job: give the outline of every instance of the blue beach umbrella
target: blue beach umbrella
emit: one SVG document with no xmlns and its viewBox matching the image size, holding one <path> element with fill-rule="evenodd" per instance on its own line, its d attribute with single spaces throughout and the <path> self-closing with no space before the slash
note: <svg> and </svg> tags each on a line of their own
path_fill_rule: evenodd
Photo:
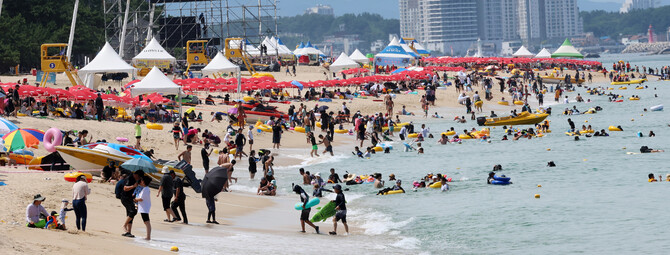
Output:
<svg viewBox="0 0 670 255">
<path fill-rule="evenodd" d="M 154 173 L 158 172 L 154 165 L 150 162 L 146 160 L 139 158 L 133 158 L 121 164 L 121 167 L 130 171 L 133 172 L 140 170 L 144 171 L 146 173 Z"/>
<path fill-rule="evenodd" d="M 19 127 L 15 124 L 8 120 L 3 118 L 0 118 L 0 135 L 3 135 L 11 132 L 18 129 Z"/>
<path fill-rule="evenodd" d="M 297 87 L 298 89 L 302 90 L 304 87 L 301 83 L 295 80 L 294 79 L 291 83 L 291 85 L 293 85 Z"/>
</svg>

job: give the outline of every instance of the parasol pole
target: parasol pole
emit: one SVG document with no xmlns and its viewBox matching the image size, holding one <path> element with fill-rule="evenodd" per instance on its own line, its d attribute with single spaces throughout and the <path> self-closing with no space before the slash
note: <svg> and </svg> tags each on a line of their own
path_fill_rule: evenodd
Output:
<svg viewBox="0 0 670 255">
<path fill-rule="evenodd" d="M 78 9 L 79 4 L 79 0 L 76 0 L 74 6 L 72 19 L 68 42 L 66 55 L 67 57 L 67 61 L 69 62 L 71 58 L 71 54 L 74 36 L 76 22 Z M 2 0 L 0 0 L 0 7 L 1 9 Z"/>
</svg>

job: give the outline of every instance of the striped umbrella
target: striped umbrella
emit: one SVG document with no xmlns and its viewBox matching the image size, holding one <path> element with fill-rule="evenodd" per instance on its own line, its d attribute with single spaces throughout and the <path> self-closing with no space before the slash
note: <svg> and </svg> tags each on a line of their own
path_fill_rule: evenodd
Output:
<svg viewBox="0 0 670 255">
<path fill-rule="evenodd" d="M 18 126 L 11 122 L 3 118 L 0 118 L 0 135 L 3 135 L 15 130 L 18 129 Z"/>
<path fill-rule="evenodd" d="M 43 139 L 44 135 L 44 132 L 39 130 L 33 129 L 23 129 L 19 128 L 3 136 L 2 138 L 5 142 L 5 147 L 11 151 L 37 146 Z"/>
</svg>

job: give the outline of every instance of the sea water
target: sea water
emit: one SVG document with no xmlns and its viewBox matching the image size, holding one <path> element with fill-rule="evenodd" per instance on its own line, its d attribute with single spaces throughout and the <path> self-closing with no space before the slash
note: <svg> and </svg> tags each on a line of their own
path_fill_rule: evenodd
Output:
<svg viewBox="0 0 670 255">
<path fill-rule="evenodd" d="M 460 144 L 440 145 L 436 143 L 440 133 L 453 126 L 458 131 L 479 128 L 473 120 L 463 124 L 454 123 L 450 118 L 415 121 L 415 125 L 427 124 L 436 138 L 423 141 L 425 155 L 402 151 L 402 143 L 393 141 L 394 149 L 390 154 L 377 154 L 368 159 L 359 159 L 346 152 L 335 157 L 326 156 L 295 166 L 274 169 L 280 186 L 278 201 L 288 208 L 299 199 L 290 192 L 290 184 L 302 181 L 296 170 L 301 166 L 312 173 L 321 172 L 326 179 L 330 168 L 335 168 L 341 177 L 345 172 L 360 174 L 382 173 L 386 181 L 391 173 L 403 181 L 406 194 L 375 196 L 376 190 L 369 184 L 346 186 L 349 225 L 359 228 L 361 232 L 347 237 L 290 233 L 236 232 L 224 228 L 227 234 L 221 236 L 201 235 L 186 236 L 179 242 L 187 247 L 181 251 L 250 254 L 271 253 L 378 254 L 540 254 L 554 253 L 619 254 L 666 254 L 670 247 L 666 239 L 670 231 L 665 222 L 669 206 L 665 204 L 670 182 L 647 183 L 647 174 L 664 175 L 670 173 L 667 161 L 670 151 L 667 112 L 643 112 L 644 108 L 669 102 L 670 82 L 652 81 L 644 84 L 649 89 L 635 90 L 635 85 L 628 85 L 628 90 L 619 90 L 607 83 L 585 85 L 613 87 L 609 92 L 624 95 L 624 103 L 612 103 L 604 96 L 590 96 L 583 87 L 568 93 L 571 103 L 553 105 L 553 114 L 549 118 L 553 132 L 542 138 L 502 141 L 503 129 L 498 127 L 491 129 L 491 143 L 475 140 L 465 140 Z M 572 118 L 578 128 L 589 124 L 596 130 L 622 125 L 624 132 L 609 132 L 609 137 L 580 137 L 579 142 L 564 134 L 569 128 L 567 118 Z M 448 193 L 429 188 L 411 192 L 411 183 L 429 173 L 443 173 L 452 179 Z M 670 63 L 664 56 L 606 55 L 600 60 L 609 70 L 612 62 L 622 59 L 638 65 L 658 67 Z M 501 164 L 504 169 L 496 174 L 510 176 L 513 184 L 506 186 L 487 185 L 485 180 L 495 164 Z M 604 109 L 596 114 L 563 116 L 563 109 L 575 105 L 581 112 L 599 105 Z M 253 192 L 258 183 L 241 181 L 233 190 Z M 644 145 L 656 149 L 666 149 L 665 153 L 639 154 L 639 148 Z M 305 158 L 306 151 L 282 151 L 283 156 Z M 591 103 L 573 103 L 577 92 Z M 322 232 L 330 231 L 332 227 L 329 220 L 322 227 Z M 640 95 L 641 101 L 628 101 L 629 95 Z M 548 161 L 555 161 L 556 167 L 546 167 Z M 658 137 L 646 137 L 651 129 Z M 297 220 L 286 224 L 294 224 L 297 231 L 299 226 Z M 639 130 L 646 136 L 641 138 L 636 135 Z M 324 200 L 334 199 L 330 193 Z M 340 224 L 338 233 L 344 232 Z"/>
</svg>

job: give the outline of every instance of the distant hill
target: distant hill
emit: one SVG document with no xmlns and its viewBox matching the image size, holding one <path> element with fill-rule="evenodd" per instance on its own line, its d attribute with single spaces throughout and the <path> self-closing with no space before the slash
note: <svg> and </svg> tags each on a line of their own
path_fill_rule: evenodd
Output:
<svg viewBox="0 0 670 255">
<path fill-rule="evenodd" d="M 587 0 L 581 0 L 579 1 L 578 2 L 578 6 L 581 12 L 582 11 L 586 11 L 603 10 L 609 12 L 618 12 L 620 8 L 622 5 L 622 3 L 616 2 L 602 2 Z"/>
<path fill-rule="evenodd" d="M 332 35 L 346 35 L 357 34 L 362 42 L 359 45 L 360 50 L 369 49 L 370 43 L 378 40 L 382 40 L 386 42 L 389 34 L 399 34 L 399 19 L 385 19 L 380 14 L 363 13 L 361 14 L 347 14 L 335 17 L 331 16 L 311 14 L 309 15 L 301 15 L 290 17 L 281 17 L 279 20 L 279 31 L 286 35 L 281 37 L 282 41 L 292 50 L 301 41 L 305 42 L 310 41 L 313 43 L 322 42 L 325 36 Z M 303 35 L 301 37 L 297 36 L 299 34 Z"/>
<path fill-rule="evenodd" d="M 597 36 L 609 36 L 613 38 L 619 38 L 620 34 L 626 35 L 645 34 L 650 24 L 654 26 L 657 32 L 664 31 L 670 26 L 670 19 L 668 19 L 668 13 L 670 13 L 670 6 L 662 6 L 664 7 L 642 10 L 635 10 L 625 14 L 621 14 L 617 12 L 606 12 L 601 10 L 586 12 L 581 12 L 580 15 L 583 19 L 584 23 L 584 31 L 588 32 L 592 32 Z"/>
</svg>

